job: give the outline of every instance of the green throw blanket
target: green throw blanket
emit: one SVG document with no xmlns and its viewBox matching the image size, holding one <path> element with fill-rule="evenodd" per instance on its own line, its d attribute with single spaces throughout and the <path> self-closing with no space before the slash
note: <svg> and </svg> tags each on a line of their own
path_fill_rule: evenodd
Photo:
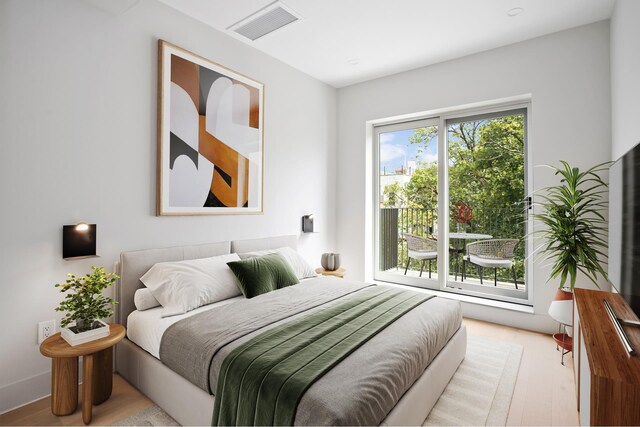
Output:
<svg viewBox="0 0 640 427">
<path fill-rule="evenodd" d="M 384 287 L 370 287 L 347 296 L 325 308 L 273 328 L 249 340 L 232 351 L 222 363 L 217 387 L 212 425 L 293 425 L 298 404 L 304 393 L 314 382 L 380 331 L 416 306 L 433 297 L 427 294 Z"/>
</svg>

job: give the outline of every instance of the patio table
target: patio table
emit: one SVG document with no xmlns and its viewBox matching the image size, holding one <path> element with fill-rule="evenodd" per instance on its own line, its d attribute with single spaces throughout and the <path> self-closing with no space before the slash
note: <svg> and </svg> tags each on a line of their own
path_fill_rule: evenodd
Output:
<svg viewBox="0 0 640 427">
<path fill-rule="evenodd" d="M 467 240 L 469 239 L 471 240 L 490 239 L 494 237 L 492 235 L 475 233 L 457 232 L 451 232 L 453 233 L 449 233 L 449 237 L 455 239 L 463 240 Z"/>
</svg>

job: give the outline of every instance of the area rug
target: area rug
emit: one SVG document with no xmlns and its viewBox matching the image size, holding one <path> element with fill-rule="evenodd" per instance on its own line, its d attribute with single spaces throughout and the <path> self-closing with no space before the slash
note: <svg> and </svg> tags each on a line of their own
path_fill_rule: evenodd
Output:
<svg viewBox="0 0 640 427">
<path fill-rule="evenodd" d="M 466 356 L 424 423 L 425 426 L 470 425 L 477 425 L 505 426 L 522 356 L 523 347 L 518 345 L 474 335 L 468 335 L 468 343 Z"/>
<path fill-rule="evenodd" d="M 467 352 L 465 358 L 425 421 L 424 426 L 441 425 L 480 425 L 505 426 L 523 351 L 522 346 L 468 334 Z M 120 426 L 175 426 L 180 425 L 159 407 L 154 405 L 116 424 Z"/>
<path fill-rule="evenodd" d="M 181 425 L 159 407 L 154 405 L 119 422 L 114 426 L 178 426 Z"/>
</svg>

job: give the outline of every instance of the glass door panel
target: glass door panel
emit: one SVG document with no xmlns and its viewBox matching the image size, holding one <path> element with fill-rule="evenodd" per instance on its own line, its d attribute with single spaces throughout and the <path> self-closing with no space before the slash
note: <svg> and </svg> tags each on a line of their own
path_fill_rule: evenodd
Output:
<svg viewBox="0 0 640 427">
<path fill-rule="evenodd" d="M 377 230 L 375 279 L 424 287 L 438 288 L 438 249 L 437 245 L 438 223 L 437 207 L 438 203 L 438 119 L 430 119 L 377 127 L 375 133 L 375 138 L 377 149 L 376 175 L 377 183 Z"/>
<path fill-rule="evenodd" d="M 526 110 L 522 109 L 450 120 L 446 121 L 448 165 L 449 219 L 450 258 L 447 288 L 483 295 L 500 295 L 517 298 L 527 298 L 525 264 L 527 223 L 526 218 L 528 206 L 525 202 L 526 191 L 526 166 L 525 155 L 526 133 Z"/>
</svg>

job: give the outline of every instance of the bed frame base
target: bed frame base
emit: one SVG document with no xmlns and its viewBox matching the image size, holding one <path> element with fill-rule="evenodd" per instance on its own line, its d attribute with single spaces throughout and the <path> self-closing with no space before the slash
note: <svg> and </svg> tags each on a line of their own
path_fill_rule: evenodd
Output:
<svg viewBox="0 0 640 427">
<path fill-rule="evenodd" d="M 168 368 L 157 359 L 126 338 L 116 347 L 116 371 L 182 425 L 210 425 L 215 398 L 205 392 Z M 463 324 L 415 383 L 402 397 L 380 425 L 406 425 L 421 426 L 465 356 L 467 340 L 466 328 Z"/>
</svg>

